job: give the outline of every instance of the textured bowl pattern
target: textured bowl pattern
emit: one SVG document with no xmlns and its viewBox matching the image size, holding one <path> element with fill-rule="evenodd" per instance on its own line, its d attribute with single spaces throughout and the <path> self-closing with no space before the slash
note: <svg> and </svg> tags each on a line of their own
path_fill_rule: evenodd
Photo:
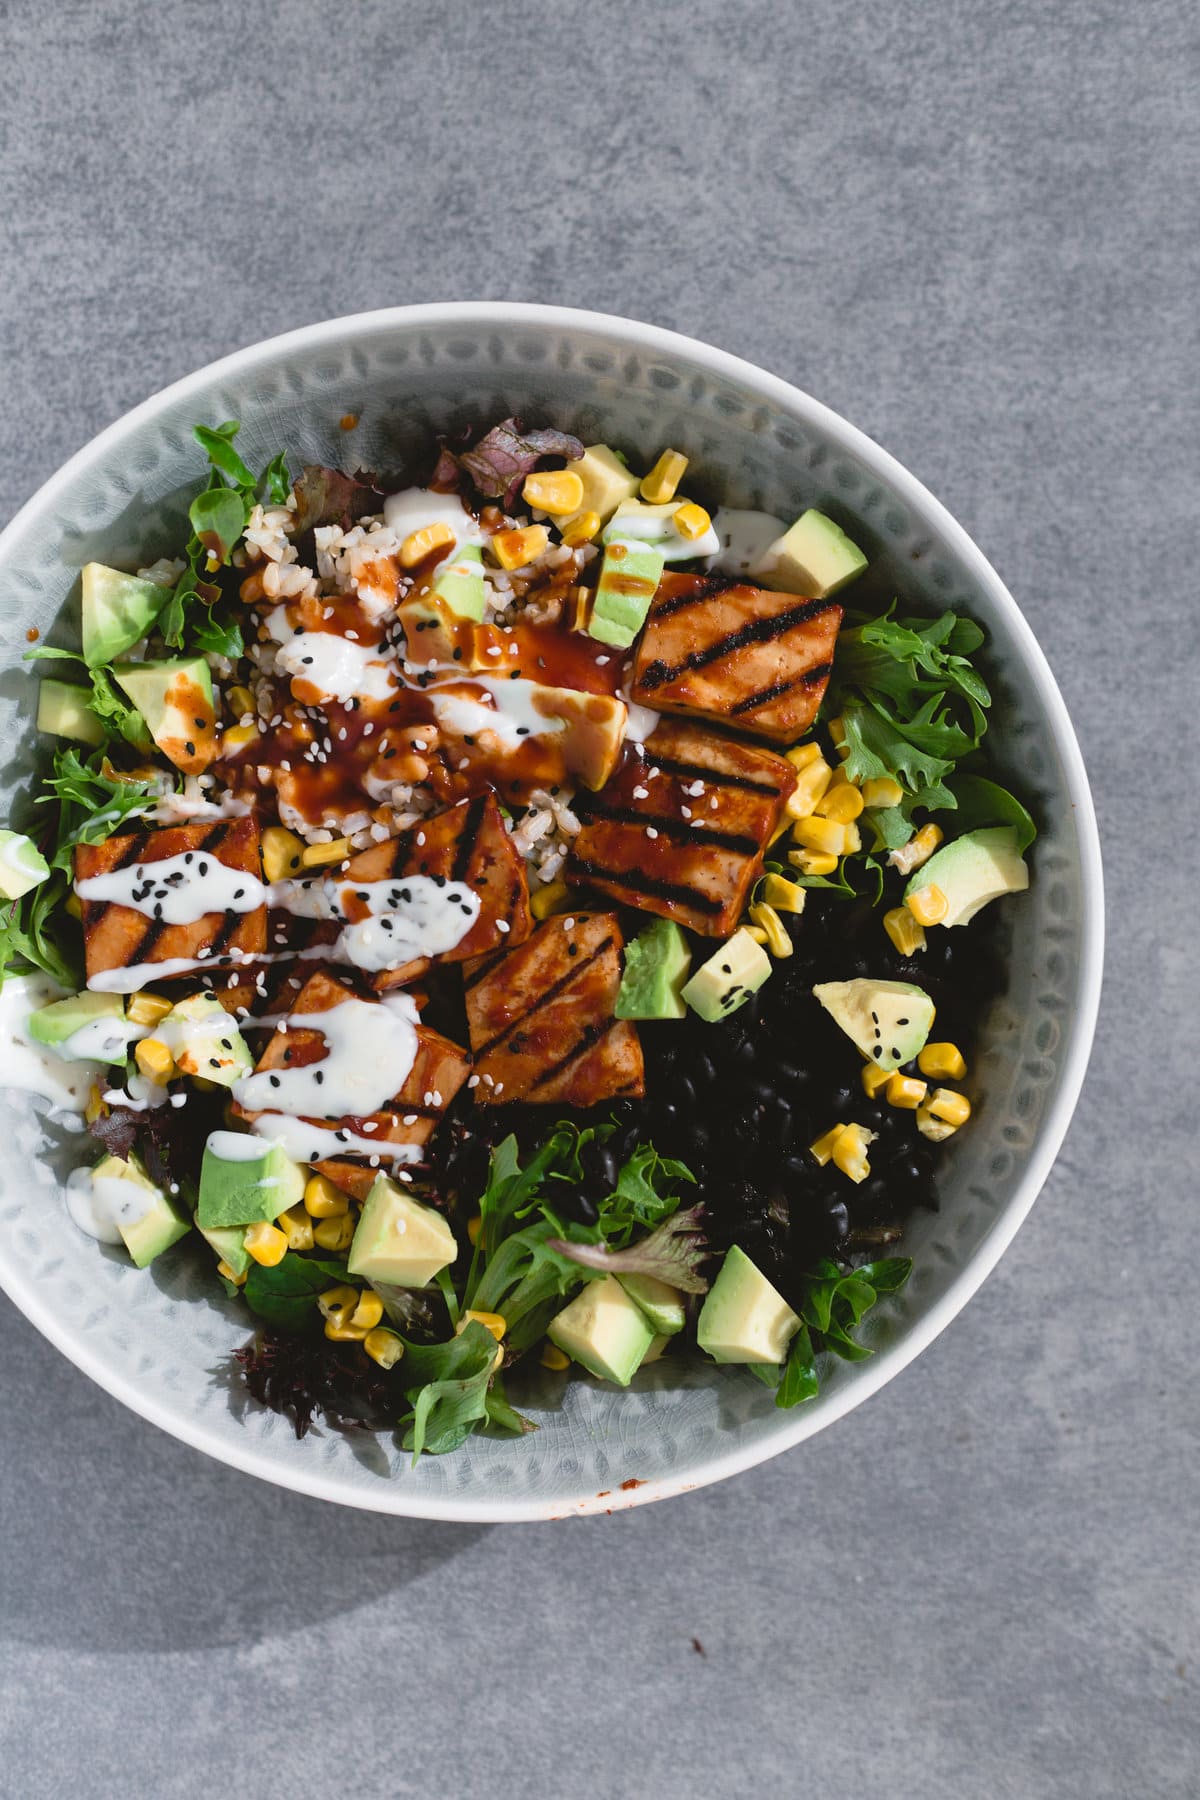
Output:
<svg viewBox="0 0 1200 1800">
<path fill-rule="evenodd" d="M 193 421 L 243 420 L 239 447 L 253 465 L 284 445 L 292 458 L 398 470 L 427 433 L 484 424 L 515 410 L 548 417 L 589 441 L 612 440 L 645 460 L 668 442 L 692 457 L 689 491 L 790 516 L 814 504 L 849 525 L 872 559 L 854 604 L 901 598 L 918 611 L 964 608 L 988 628 L 987 672 L 998 696 L 991 742 L 1040 819 L 1031 893 L 1005 910 L 1012 951 L 1009 990 L 990 1015 L 973 1073 L 981 1097 L 973 1125 L 952 1142 L 942 1175 L 943 1211 L 915 1220 L 906 1245 L 916 1260 L 911 1284 L 873 1323 L 871 1362 L 829 1367 L 816 1403 L 787 1414 L 745 1373 L 658 1364 L 626 1391 L 537 1375 L 522 1396 L 540 1430 L 518 1441 L 473 1438 L 458 1454 L 412 1467 L 393 1441 L 316 1431 L 299 1444 L 286 1421 L 240 1399 L 227 1378 L 228 1353 L 249 1335 L 244 1313 L 214 1297 L 184 1256 L 172 1256 L 142 1275 L 75 1229 L 60 1198 L 59 1177 L 83 1158 L 78 1137 L 44 1124 L 39 1104 L 18 1093 L 0 1096 L 0 1123 L 7 1149 L 0 1181 L 0 1279 L 13 1298 L 63 1350 L 118 1397 L 203 1450 L 264 1477 L 338 1501 L 395 1512 L 461 1518 L 543 1517 L 623 1505 L 683 1490 L 749 1465 L 811 1434 L 882 1384 L 947 1322 L 998 1257 L 1040 1187 L 1069 1119 L 1089 1046 L 1098 983 L 1100 887 L 1094 825 L 1081 762 L 1056 688 L 1018 611 L 969 539 L 909 475 L 837 417 L 772 377 L 673 335 L 584 313 L 484 305 L 396 310 L 316 328 L 239 354 L 147 402 L 81 452 L 20 514 L 0 541 L 0 704 L 5 814 L 24 805 L 39 749 L 33 727 L 35 684 L 22 658 L 30 625 L 53 643 L 72 642 L 81 565 L 92 558 L 129 566 L 175 549 L 200 462 L 189 432 Z M 352 433 L 338 428 L 345 413 L 361 415 Z"/>
</svg>

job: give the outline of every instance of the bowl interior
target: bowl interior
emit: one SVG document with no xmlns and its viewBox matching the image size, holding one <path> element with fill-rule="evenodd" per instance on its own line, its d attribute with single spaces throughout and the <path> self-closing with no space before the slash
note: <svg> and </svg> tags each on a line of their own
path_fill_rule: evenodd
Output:
<svg viewBox="0 0 1200 1800">
<path fill-rule="evenodd" d="M 284 446 L 291 459 L 400 470 L 431 433 L 484 425 L 513 411 L 552 420 L 589 441 L 612 441 L 646 462 L 667 443 L 693 459 L 687 487 L 699 498 L 794 515 L 814 504 L 849 526 L 872 560 L 854 595 L 856 607 L 899 596 L 912 611 L 967 610 L 989 630 L 985 669 L 997 697 L 990 743 L 1039 818 L 1031 893 L 1006 911 L 1011 943 L 1009 988 L 988 1019 L 975 1072 L 982 1097 L 972 1128 L 954 1140 L 942 1169 L 943 1210 L 916 1218 L 905 1242 L 916 1264 L 909 1287 L 875 1319 L 870 1363 L 829 1367 L 818 1400 L 792 1413 L 777 1412 L 767 1391 L 743 1372 L 658 1363 L 628 1390 L 534 1375 L 522 1403 L 541 1429 L 521 1441 L 473 1439 L 455 1455 L 410 1466 L 392 1440 L 352 1441 L 322 1430 L 297 1443 L 286 1420 L 240 1401 L 227 1380 L 228 1353 L 249 1335 L 243 1312 L 213 1297 L 188 1259 L 177 1255 L 141 1274 L 82 1235 L 67 1218 L 58 1182 L 87 1152 L 23 1094 L 0 1095 L 0 1125 L 9 1149 L 0 1178 L 0 1277 L 10 1294 L 65 1352 L 125 1402 L 204 1450 L 261 1475 L 337 1500 L 396 1512 L 479 1518 L 545 1516 L 661 1496 L 745 1467 L 815 1431 L 879 1386 L 943 1326 L 992 1264 L 1031 1202 L 1065 1129 L 1086 1056 L 1098 977 L 1098 887 L 1094 826 L 1081 764 L 1054 685 L 1026 628 L 978 552 L 915 481 L 834 415 L 769 377 L 668 333 L 553 309 L 474 306 L 405 310 L 339 322 L 247 351 L 177 385 L 102 434 L 28 505 L 0 542 L 0 722 L 7 757 L 2 779 L 4 816 L 25 807 L 40 748 L 33 727 L 35 683 L 22 659 L 30 626 L 54 643 L 70 643 L 77 618 L 79 568 L 91 558 L 129 566 L 175 550 L 200 463 L 189 430 L 194 421 L 242 420 L 239 448 L 254 465 Z"/>
</svg>

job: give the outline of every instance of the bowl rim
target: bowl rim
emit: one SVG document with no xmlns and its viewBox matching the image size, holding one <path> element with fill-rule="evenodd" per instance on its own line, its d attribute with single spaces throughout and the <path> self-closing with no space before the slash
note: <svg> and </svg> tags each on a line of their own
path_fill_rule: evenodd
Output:
<svg viewBox="0 0 1200 1800">
<path fill-rule="evenodd" d="M 421 1496 L 397 1480 L 373 1489 L 352 1488 L 322 1469 L 316 1457 L 296 1468 L 280 1465 L 265 1451 L 224 1438 L 203 1420 L 178 1414 L 111 1369 L 81 1340 L 59 1326 L 32 1279 L 0 1263 L 0 1287 L 45 1338 L 115 1399 L 169 1434 L 215 1460 L 291 1491 L 369 1511 L 454 1522 L 493 1523 L 531 1521 L 622 1510 L 707 1486 L 765 1462 L 825 1429 L 870 1398 L 928 1347 L 986 1280 L 1028 1215 L 1058 1155 L 1077 1104 L 1094 1037 L 1101 989 L 1104 941 L 1104 901 L 1100 841 L 1086 769 L 1070 716 L 1046 657 L 1010 591 L 971 537 L 921 481 L 872 438 L 804 390 L 738 356 L 681 333 L 618 315 L 541 303 L 468 300 L 381 308 L 297 327 L 221 357 L 151 394 L 92 437 L 37 489 L 0 532 L 0 561 L 30 520 L 160 409 L 253 369 L 259 361 L 330 345 L 344 337 L 447 324 L 593 331 L 633 350 L 688 358 L 711 372 L 793 412 L 866 464 L 936 531 L 999 610 L 1026 660 L 1071 794 L 1080 856 L 1081 936 L 1072 1031 L 1059 1083 L 1016 1191 L 969 1262 L 940 1299 L 898 1340 L 858 1367 L 858 1377 L 817 1412 L 797 1408 L 765 1440 L 716 1455 L 686 1478 L 669 1475 L 573 1501 Z"/>
</svg>

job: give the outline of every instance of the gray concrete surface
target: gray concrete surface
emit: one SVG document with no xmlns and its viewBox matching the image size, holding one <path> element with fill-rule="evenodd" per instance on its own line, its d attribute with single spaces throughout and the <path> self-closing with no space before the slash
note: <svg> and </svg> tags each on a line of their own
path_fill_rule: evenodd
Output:
<svg viewBox="0 0 1200 1800">
<path fill-rule="evenodd" d="M 97 429 L 161 384 L 236 346 L 310 320 L 396 301 L 478 296 L 553 300 L 630 313 L 701 335 L 796 379 L 890 446 L 972 530 L 1028 610 L 1073 708 L 1097 792 L 1107 854 L 1112 946 L 1101 1038 L 1076 1124 L 1043 1198 L 996 1275 L 946 1335 L 881 1397 L 800 1451 L 731 1484 L 635 1514 L 541 1528 L 469 1530 L 358 1516 L 280 1493 L 209 1463 L 122 1411 L 0 1306 L 0 1789 L 20 1796 L 379 1795 L 700 1798 L 837 1793 L 930 1800 L 1194 1796 L 1200 1790 L 1194 1283 L 1196 635 L 1196 35 L 1185 1 L 928 0 L 924 5 L 516 2 L 442 5 L 8 0 L 1 8 L 0 331 L 4 368 L 0 509 L 6 514 Z"/>
</svg>

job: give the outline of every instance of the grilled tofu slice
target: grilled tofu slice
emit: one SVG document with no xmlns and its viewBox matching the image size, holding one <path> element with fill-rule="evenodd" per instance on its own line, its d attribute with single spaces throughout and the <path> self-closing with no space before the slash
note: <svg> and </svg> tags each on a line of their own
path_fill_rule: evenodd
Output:
<svg viewBox="0 0 1200 1800">
<path fill-rule="evenodd" d="M 669 918 L 705 935 L 724 936 L 733 930 L 761 867 L 762 853 L 796 784 L 795 770 L 777 753 L 729 739 L 684 722 L 663 720 L 643 746 L 628 746 L 619 770 L 601 792 L 586 802 L 586 817 L 564 872 L 570 882 L 587 885 L 625 904 Z"/>
<path fill-rule="evenodd" d="M 811 727 L 828 684 L 843 609 L 835 600 L 798 598 L 720 576 L 669 574 L 661 579 L 636 657 L 633 699 L 657 710 L 718 719 L 738 729 L 782 743 L 791 743 Z"/>
<path fill-rule="evenodd" d="M 384 1108 L 367 1116 L 307 1121 L 326 1130 L 343 1130 L 386 1147 L 389 1143 L 426 1144 L 469 1073 L 469 1059 L 461 1047 L 426 1026 L 416 1026 L 418 1047 L 413 1066 L 401 1089 Z M 256 1064 L 256 1073 L 284 1067 L 303 1067 L 323 1059 L 329 1046 L 317 1027 L 290 1025 L 286 1031 L 276 1029 Z M 309 977 L 291 1006 L 294 1015 L 320 1014 L 358 996 L 350 985 L 323 970 Z M 378 1171 L 365 1156 L 349 1156 L 316 1161 L 314 1168 L 357 1197 L 364 1198 Z M 234 1113 L 251 1122 L 264 1114 L 250 1112 L 235 1104 Z"/>
<path fill-rule="evenodd" d="M 621 974 L 622 935 L 615 914 L 601 913 L 547 919 L 522 946 L 472 964 L 466 971 L 466 1009 L 478 1082 L 474 1097 L 483 1104 L 505 1104 L 511 1101 L 584 1107 L 622 1095 L 639 1096 L 644 1093 L 644 1068 L 639 1038 L 633 1024 L 613 1018 Z"/>
<path fill-rule="evenodd" d="M 209 913 L 182 924 L 167 923 L 135 908 L 103 901 L 81 899 L 87 982 L 100 978 L 103 985 L 127 992 L 171 975 L 229 969 L 266 948 L 266 909 Z M 78 845 L 75 854 L 76 884 L 118 870 L 147 867 L 167 858 L 193 854 L 199 863 L 204 856 L 255 878 L 260 877 L 259 827 L 252 817 L 125 832 L 96 845 Z M 128 987 L 113 978 L 123 970 Z"/>
<path fill-rule="evenodd" d="M 414 959 L 368 977 L 377 992 L 408 984 L 430 967 L 431 960 L 450 963 L 467 960 L 504 945 L 522 943 L 532 928 L 525 866 L 507 830 L 494 795 L 486 792 L 424 819 L 405 833 L 358 852 L 324 881 L 333 883 L 344 918 L 354 920 L 366 910 L 355 906 L 355 888 L 365 884 L 421 874 L 470 887 L 480 898 L 481 910 L 470 930 L 456 947 L 437 957 Z M 299 917 L 282 906 L 270 909 L 268 939 L 272 952 L 315 960 L 324 948 L 330 962 L 336 961 L 340 921 Z"/>
</svg>

